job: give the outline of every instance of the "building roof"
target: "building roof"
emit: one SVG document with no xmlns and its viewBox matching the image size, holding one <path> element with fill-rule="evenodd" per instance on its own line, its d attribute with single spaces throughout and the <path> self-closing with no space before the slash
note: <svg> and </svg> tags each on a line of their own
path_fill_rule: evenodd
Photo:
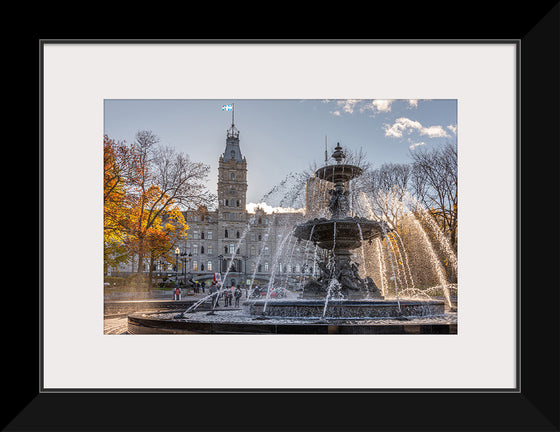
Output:
<svg viewBox="0 0 560 432">
<path fill-rule="evenodd" d="M 239 144 L 239 132 L 233 123 L 231 127 L 227 132 L 226 144 L 226 148 L 224 153 L 222 157 L 224 162 L 228 162 L 234 160 L 237 162 L 243 162 L 243 156 L 242 156 Z"/>
</svg>

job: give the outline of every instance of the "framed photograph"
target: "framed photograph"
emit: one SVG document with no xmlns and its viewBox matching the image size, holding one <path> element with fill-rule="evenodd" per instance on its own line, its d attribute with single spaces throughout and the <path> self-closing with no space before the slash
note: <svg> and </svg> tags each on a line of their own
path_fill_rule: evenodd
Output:
<svg viewBox="0 0 560 432">
<path fill-rule="evenodd" d="M 41 147 L 42 175 L 39 394 L 9 425 L 14 429 L 75 424 L 91 401 L 100 411 L 115 414 L 118 405 L 125 398 L 138 414 L 125 422 L 111 419 L 88 419 L 88 427 L 115 429 L 120 425 L 153 427 L 162 430 L 175 427 L 181 409 L 162 420 L 175 403 L 184 404 L 196 418 L 194 407 L 216 404 L 229 416 L 236 408 L 248 414 L 262 409 L 271 415 L 290 410 L 294 415 L 310 413 L 307 404 L 341 403 L 331 416 L 331 425 L 349 428 L 344 416 L 354 403 L 371 404 L 379 414 L 358 413 L 354 425 L 414 430 L 418 424 L 430 428 L 557 428 L 557 378 L 537 391 L 533 380 L 557 376 L 557 351 L 535 358 L 536 340 L 526 332 L 557 336 L 557 301 L 545 304 L 530 297 L 521 272 L 521 173 L 525 146 L 533 146 L 524 134 L 537 120 L 524 107 L 542 102 L 535 90 L 558 80 L 542 70 L 543 56 L 551 72 L 558 71 L 558 51 L 541 45 L 538 26 L 557 26 L 557 6 L 525 39 L 394 41 L 393 40 L 313 41 L 158 41 L 41 40 Z M 175 239 L 176 225 L 169 218 L 155 222 L 167 236 L 166 251 L 144 266 L 147 251 L 127 232 L 127 244 L 135 246 L 136 262 L 109 262 L 105 222 L 102 138 L 126 153 L 154 137 L 136 133 L 153 131 L 161 161 L 184 150 L 201 171 L 206 163 L 211 174 L 200 189 L 215 194 L 214 208 L 194 199 L 177 217 L 183 217 L 191 237 Z M 404 234 L 422 224 L 411 219 L 410 227 L 402 221 L 423 209 L 447 216 L 454 210 L 447 201 L 440 209 L 419 190 L 426 187 L 428 172 L 416 183 L 419 195 L 389 203 L 401 209 L 413 201 L 419 205 L 415 212 L 406 212 L 387 229 L 381 223 L 394 208 L 352 183 L 365 169 L 357 156 L 361 146 L 374 162 L 369 179 L 381 178 L 382 170 L 399 165 L 420 176 L 422 164 L 434 160 L 446 146 L 455 153 L 456 238 L 413 256 L 412 249 L 424 236 L 437 243 L 438 228 L 418 230 L 414 242 Z M 149 274 L 150 295 L 155 289 L 173 297 L 161 298 L 166 303 L 188 301 L 188 294 L 201 301 L 191 301 L 185 310 L 226 289 L 239 290 L 255 310 L 250 322 L 218 324 L 206 311 L 195 321 L 192 314 L 177 318 L 177 308 L 164 317 L 165 324 L 146 321 L 141 313 L 107 327 L 108 294 L 119 296 L 116 283 L 134 274 Z M 384 324 L 400 325 L 401 331 L 345 333 L 349 327 L 328 322 L 334 305 L 348 300 L 356 289 L 372 302 L 393 300 L 395 310 Z M 300 296 L 309 304 L 317 300 L 315 317 L 327 334 L 306 331 L 279 331 L 286 322 L 273 322 L 275 334 L 261 333 L 270 322 L 283 314 L 287 298 Z M 328 183 L 324 196 L 310 193 L 309 178 L 272 204 L 274 189 L 291 170 L 309 170 L 313 153 L 319 153 L 311 177 Z M 423 294 L 442 312 L 430 310 L 441 318 L 425 322 L 417 310 L 403 317 L 416 303 L 424 305 Z M 297 217 L 294 242 L 265 224 Z M 323 249 L 331 272 L 311 268 L 308 250 Z M 208 417 L 193 419 L 193 425 L 231 429 L 233 423 Z M 219 315 L 236 308 L 223 296 L 206 304 Z M 394 403 L 411 414 L 396 420 L 381 412 Z M 373 312 L 340 303 L 341 312 L 371 318 Z M 547 311 L 537 326 L 531 318 L 537 303 Z M 323 200 L 328 213 L 310 215 L 311 205 Z M 265 254 L 265 234 L 273 235 L 276 247 Z M 267 288 L 258 300 L 251 300 L 255 283 Z M 268 213 L 258 198 L 267 196 L 275 210 Z M 427 275 L 431 263 L 444 256 L 444 263 Z M 280 428 L 291 428 L 283 414 L 275 423 Z M 539 120 L 552 118 L 557 99 Z M 303 245 L 297 261 L 288 246 Z M 202 328 L 203 314 L 214 330 L 193 331 Z M 307 213 L 288 212 L 304 202 Z M 272 396 L 275 408 L 258 406 Z M 301 429 L 313 424 L 308 416 L 299 423 Z M 370 184 L 370 192 L 382 190 L 380 183 Z M 152 186 L 146 196 L 153 197 L 160 189 Z M 543 403 L 537 394 L 555 396 Z M 386 144 L 376 148 L 375 134 Z M 558 338 L 546 338 L 557 350 Z M 541 275 L 530 275 L 537 284 Z"/>
</svg>

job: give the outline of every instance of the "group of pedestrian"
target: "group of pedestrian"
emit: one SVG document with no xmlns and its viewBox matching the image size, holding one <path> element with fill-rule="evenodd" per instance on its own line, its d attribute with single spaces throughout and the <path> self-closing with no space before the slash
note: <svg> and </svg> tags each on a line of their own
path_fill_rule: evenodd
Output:
<svg viewBox="0 0 560 432">
<path fill-rule="evenodd" d="M 241 288 L 234 286 L 222 288 L 220 283 L 214 284 L 213 282 L 210 288 L 210 293 L 214 294 L 214 307 L 219 307 L 219 300 L 222 299 L 224 300 L 223 307 L 239 307 L 241 298 L 243 293 Z"/>
<path fill-rule="evenodd" d="M 229 287 L 222 288 L 222 284 L 221 281 L 213 281 L 209 288 L 210 293 L 213 294 L 212 300 L 214 308 L 219 306 L 219 300 L 224 299 L 223 307 L 239 307 L 243 292 L 241 288 L 233 285 Z M 177 287 L 172 289 L 173 300 L 181 300 L 181 287 Z M 198 291 L 200 293 L 200 286 Z"/>
<path fill-rule="evenodd" d="M 229 287 L 231 288 L 227 288 L 223 291 L 221 296 L 224 298 L 224 307 L 230 307 L 232 306 L 232 302 L 234 299 L 235 305 L 234 303 L 234 307 L 239 307 L 241 296 L 242 298 L 242 292 L 241 288 L 233 286 Z"/>
</svg>

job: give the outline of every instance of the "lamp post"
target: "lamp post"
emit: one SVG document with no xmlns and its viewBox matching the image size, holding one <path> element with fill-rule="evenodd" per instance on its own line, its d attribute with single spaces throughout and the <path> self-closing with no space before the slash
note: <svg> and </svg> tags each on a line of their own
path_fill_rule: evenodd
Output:
<svg viewBox="0 0 560 432">
<path fill-rule="evenodd" d="M 179 246 L 178 248 L 177 246 L 175 250 L 176 260 L 176 281 L 175 285 L 177 291 L 178 288 L 178 278 L 179 274 L 178 259 L 180 252 Z"/>
</svg>

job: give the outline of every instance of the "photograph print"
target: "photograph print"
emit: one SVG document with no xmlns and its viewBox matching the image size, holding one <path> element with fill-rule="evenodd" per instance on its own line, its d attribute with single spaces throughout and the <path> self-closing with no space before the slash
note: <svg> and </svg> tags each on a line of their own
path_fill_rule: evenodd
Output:
<svg viewBox="0 0 560 432">
<path fill-rule="evenodd" d="M 308 99 L 105 99 L 104 104 L 104 265 L 104 334 L 457 334 L 458 288 L 458 226 L 457 99 L 338 99 L 330 100 Z"/>
</svg>

